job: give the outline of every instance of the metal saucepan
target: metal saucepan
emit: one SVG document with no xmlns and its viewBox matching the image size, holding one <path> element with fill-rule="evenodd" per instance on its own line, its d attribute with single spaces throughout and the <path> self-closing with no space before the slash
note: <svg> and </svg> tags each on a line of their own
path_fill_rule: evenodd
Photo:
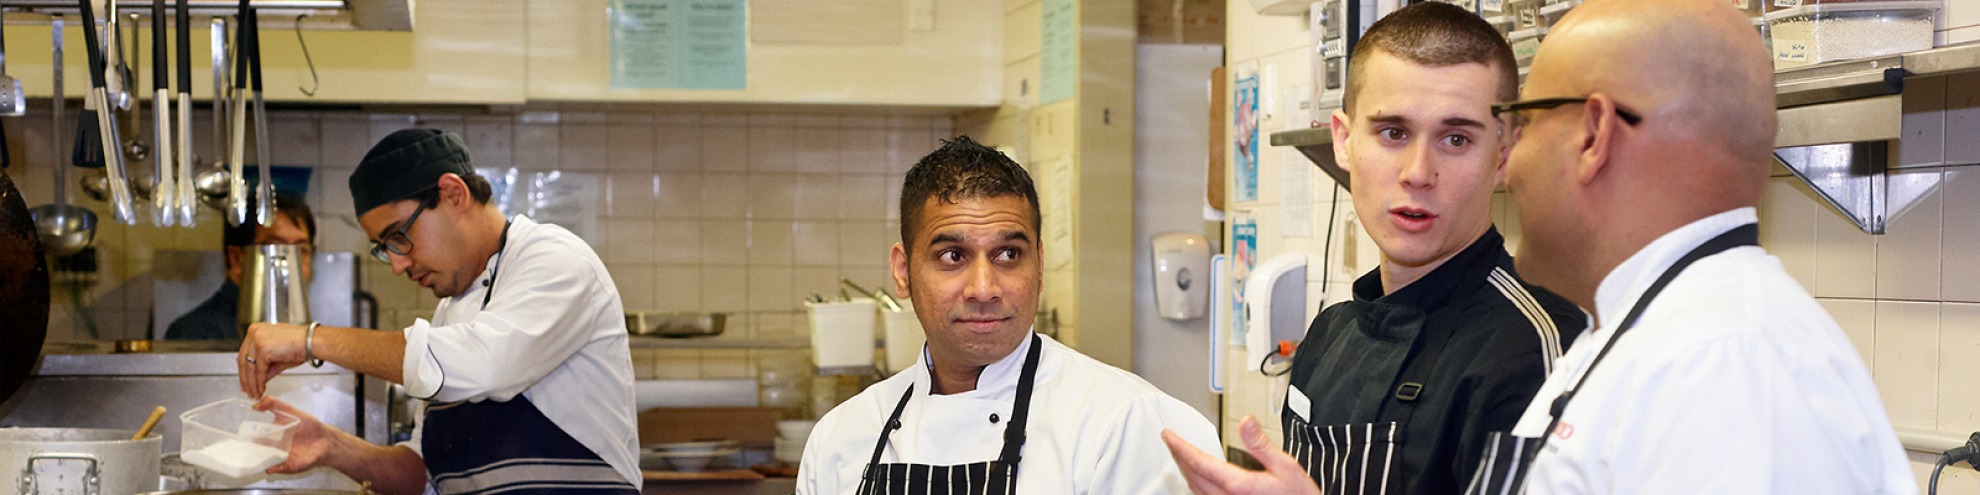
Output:
<svg viewBox="0 0 1980 495">
<path fill-rule="evenodd" d="M 14 481 L 20 483 L 24 494 L 47 493 L 97 493 L 107 495 L 130 494 L 158 488 L 162 435 L 154 433 L 141 440 L 131 440 L 134 430 L 71 428 L 0 428 L 0 473 L 9 473 Z"/>
</svg>

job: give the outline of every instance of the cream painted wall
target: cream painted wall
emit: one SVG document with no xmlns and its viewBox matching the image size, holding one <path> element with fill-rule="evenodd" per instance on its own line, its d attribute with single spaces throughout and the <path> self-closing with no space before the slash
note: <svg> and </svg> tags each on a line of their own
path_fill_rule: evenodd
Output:
<svg viewBox="0 0 1980 495">
<path fill-rule="evenodd" d="M 1062 196 L 1070 199 L 1069 219 L 1047 211 L 1042 220 L 1048 224 L 1071 223 L 1071 262 L 1046 269 L 1042 309 L 1058 311 L 1060 340 L 1105 363 L 1132 370 L 1133 167 L 1134 5 L 1133 1 L 1077 1 L 1079 32 L 1078 63 L 1080 78 L 1073 97 L 1039 106 L 1041 2 L 1037 0 L 1008 0 L 1003 3 L 1004 19 L 1003 94 L 998 108 L 962 114 L 956 120 L 957 132 L 1014 152 L 1012 157 L 1028 168 L 1042 197 Z M 1051 180 L 1051 163 L 1070 163 L 1072 179 L 1068 185 Z"/>
<path fill-rule="evenodd" d="M 862 105 L 903 105 L 949 107 L 985 107 L 999 103 L 1003 29 L 999 3 L 976 0 L 934 0 L 935 28 L 931 31 L 907 31 L 901 44 L 751 43 L 748 48 L 748 88 L 741 91 L 612 89 L 609 78 L 609 31 L 605 13 L 608 0 L 528 1 L 528 40 L 527 97 L 532 100 L 585 101 L 656 101 L 710 103 L 820 103 Z"/>
<path fill-rule="evenodd" d="M 1980 225 L 1968 216 L 1980 203 L 1980 134 L 1972 124 L 1980 107 L 1980 77 L 1963 77 L 1944 82 L 1912 81 L 1907 92 L 1941 91 L 1948 111 L 1941 124 L 1947 134 L 1944 165 L 1902 172 L 1935 176 L 1941 184 L 1889 225 L 1889 235 L 1865 236 L 1791 177 L 1776 177 L 1761 207 L 1763 245 L 1779 258 L 1845 329 L 1870 367 L 1894 426 L 1951 433 L 1980 431 L 1980 386 L 1973 379 L 1980 371 L 1970 358 L 1980 351 L 1980 286 L 1972 281 L 1980 279 Z M 1311 201 L 1315 237 L 1284 236 L 1278 185 L 1282 148 L 1261 147 L 1259 202 L 1228 205 L 1233 210 L 1250 210 L 1258 216 L 1260 258 L 1287 252 L 1305 252 L 1316 266 L 1326 255 L 1333 262 L 1323 270 L 1309 270 L 1307 318 L 1315 317 L 1321 307 L 1347 299 L 1348 280 L 1375 267 L 1378 250 L 1354 224 L 1350 199 L 1344 191 L 1336 204 L 1325 186 L 1332 182 L 1309 165 L 1304 168 L 1319 184 Z M 1304 48 L 1308 39 L 1303 16 L 1259 16 L 1244 2 L 1229 3 L 1226 67 L 1249 63 L 1272 67 L 1279 88 L 1312 83 Z M 1279 439 L 1275 389 L 1285 384 L 1241 369 L 1243 349 L 1231 351 L 1224 425 L 1229 432 L 1244 415 L 1257 416 L 1271 437 Z M 1942 43 L 1980 40 L 1980 0 L 1948 0 L 1940 18 Z M 1972 468 L 1948 468 L 1941 480 L 1942 493 L 1980 493 L 1980 478 Z M 1518 219 L 1503 192 L 1495 196 L 1494 220 L 1512 248 L 1520 241 Z M 1911 451 L 1910 458 L 1922 490 L 1934 456 Z M 1262 135 L 1284 128 L 1277 118 L 1261 123 Z M 1330 223 L 1337 229 L 1331 244 L 1320 238 Z"/>
</svg>

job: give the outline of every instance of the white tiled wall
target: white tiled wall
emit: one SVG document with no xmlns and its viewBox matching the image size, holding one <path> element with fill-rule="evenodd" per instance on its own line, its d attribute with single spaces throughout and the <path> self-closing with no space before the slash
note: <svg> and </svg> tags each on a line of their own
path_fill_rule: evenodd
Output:
<svg viewBox="0 0 1980 495">
<path fill-rule="evenodd" d="M 1946 107 L 1943 120 L 1929 115 L 1908 115 L 1905 134 L 1940 132 L 1945 136 L 1943 149 L 1906 143 L 1899 153 L 1902 163 L 1927 165 L 1893 174 L 1893 190 L 1914 185 L 1925 193 L 1891 221 L 1886 235 L 1867 236 L 1780 168 L 1761 207 L 1762 242 L 1838 321 L 1870 367 L 1893 422 L 1899 427 L 1959 434 L 1980 430 L 1980 317 L 1980 216 L 1980 126 L 1980 75 L 1908 84 L 1907 112 L 1915 102 Z M 1281 236 L 1280 155 L 1287 150 L 1265 146 L 1261 148 L 1259 203 L 1230 204 L 1231 211 L 1251 211 L 1259 221 L 1259 250 L 1264 257 L 1291 251 L 1306 252 L 1313 267 L 1329 258 L 1327 270 L 1309 269 L 1309 318 L 1317 314 L 1323 296 L 1327 305 L 1346 298 L 1347 282 L 1375 265 L 1378 253 L 1362 232 L 1341 227 L 1352 225 L 1351 205 L 1343 192 L 1335 218 L 1335 241 L 1323 242 L 1331 197 L 1326 176 L 1305 165 L 1319 185 L 1312 200 L 1314 237 Z M 1257 16 L 1246 2 L 1229 2 L 1227 67 L 1270 66 L 1278 89 L 1311 83 L 1305 50 L 1308 37 L 1303 16 Z M 1260 424 L 1276 438 L 1278 434 L 1273 389 L 1274 383 L 1256 373 L 1232 369 L 1226 395 L 1226 431 L 1234 431 L 1237 419 L 1249 415 L 1268 419 Z M 1947 0 L 1940 35 L 1950 42 L 1980 40 L 1980 0 Z M 1945 493 L 1980 493 L 1980 478 L 1972 469 L 1947 469 L 1941 483 Z M 1520 240 L 1517 216 L 1502 192 L 1495 197 L 1494 220 L 1512 247 Z M 1910 453 L 1922 487 L 1934 457 Z M 1284 129 L 1285 124 L 1269 119 L 1261 124 L 1261 135 Z M 1243 349 L 1235 349 L 1228 362 L 1242 361 Z M 1940 91 L 1945 97 L 1915 95 Z"/>
<path fill-rule="evenodd" d="M 898 236 L 897 192 L 906 169 L 951 132 L 948 117 L 835 114 L 673 113 L 571 105 L 531 107 L 516 115 L 452 113 L 409 114 L 293 111 L 270 114 L 271 154 L 277 164 L 315 167 L 308 201 L 318 216 L 320 250 L 365 252 L 369 245 L 355 222 L 347 186 L 350 171 L 374 142 L 393 131 L 415 125 L 461 132 L 478 167 L 593 174 L 600 180 L 599 221 L 591 242 L 611 272 L 627 310 L 694 310 L 735 312 L 729 332 L 764 338 L 795 337 L 805 331 L 799 302 L 810 293 L 838 295 L 842 277 L 869 287 L 890 286 L 886 253 Z M 200 228 L 191 230 L 116 225 L 103 215 L 98 246 L 103 252 L 102 280 L 84 296 L 105 339 L 144 336 L 150 317 L 150 256 L 153 249 L 219 249 L 219 217 L 203 209 Z M 637 350 L 641 378 L 752 377 L 757 351 L 677 351 Z M 12 171 L 30 205 L 50 202 L 51 173 L 46 114 L 8 121 L 18 158 Z M 380 327 L 397 329 L 431 313 L 437 299 L 378 263 L 363 262 L 363 286 L 381 301 Z M 67 297 L 60 297 L 49 332 L 54 339 L 77 338 Z M 107 209 L 72 192 L 70 197 L 101 213 Z M 195 147 L 203 154 L 211 139 L 199 136 Z M 68 147 L 57 149 L 66 162 Z"/>
</svg>

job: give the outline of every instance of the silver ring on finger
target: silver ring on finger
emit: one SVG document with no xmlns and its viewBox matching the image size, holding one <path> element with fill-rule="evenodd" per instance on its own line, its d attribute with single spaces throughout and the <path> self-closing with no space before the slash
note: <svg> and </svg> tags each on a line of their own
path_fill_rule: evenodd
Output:
<svg viewBox="0 0 1980 495">
<path fill-rule="evenodd" d="M 256 360 L 253 356 L 248 356 L 244 358 L 247 363 L 252 364 L 256 364 Z"/>
</svg>

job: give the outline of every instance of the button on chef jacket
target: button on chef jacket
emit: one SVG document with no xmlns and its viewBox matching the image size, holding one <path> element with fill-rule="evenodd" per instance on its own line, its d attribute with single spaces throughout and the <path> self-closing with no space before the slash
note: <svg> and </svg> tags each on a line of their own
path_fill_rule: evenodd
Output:
<svg viewBox="0 0 1980 495">
<path fill-rule="evenodd" d="M 1552 437 L 1535 457 L 1526 479 L 1526 493 L 1915 494 L 1914 477 L 1859 352 L 1825 310 L 1761 247 L 1749 245 L 1700 259 L 1674 278 L 1580 385 Z M 1550 404 L 1588 365 L 1630 308 L 1664 270 L 1696 246 L 1735 227 L 1757 222 L 1754 207 L 1721 212 L 1666 234 L 1621 263 L 1598 285 L 1595 310 L 1601 324 L 1566 353 L 1514 430 L 1516 437 L 1537 437 L 1548 425 Z"/>
<path fill-rule="evenodd" d="M 1512 429 L 1566 345 L 1587 325 L 1587 315 L 1566 299 L 1519 280 L 1497 229 L 1489 229 L 1474 242 L 1423 277 L 1390 294 L 1384 294 L 1380 269 L 1355 280 L 1352 300 L 1329 307 L 1316 318 L 1294 356 L 1286 404 L 1281 415 L 1286 448 L 1328 494 L 1389 493 L 1458 493 L 1471 478 L 1490 432 Z"/>
<path fill-rule="evenodd" d="M 633 485 L 640 486 L 637 431 L 629 342 L 619 293 L 601 261 L 583 240 L 560 226 L 540 224 L 520 215 L 513 218 L 504 247 L 464 293 L 439 301 L 434 321 L 417 320 L 405 332 L 404 379 L 410 396 L 436 402 L 508 400 L 522 394 L 551 422 L 596 454 Z M 423 454 L 424 405 L 410 441 L 401 444 Z M 485 309 L 482 305 L 492 270 L 500 275 Z"/>
<path fill-rule="evenodd" d="M 1026 439 L 1017 469 L 1017 494 L 1187 494 L 1188 488 L 1159 434 L 1166 427 L 1206 452 L 1223 452 L 1214 427 L 1197 411 L 1136 376 L 1088 357 L 1048 337 L 1039 336 L 1042 349 L 1030 407 Z M 1021 368 L 1033 340 L 1028 334 L 1016 351 L 984 368 L 973 391 L 933 396 L 926 350 L 917 364 L 862 391 L 821 418 L 806 443 L 797 483 L 798 494 L 834 495 L 855 493 L 887 419 L 911 384 L 915 393 L 901 414 L 901 428 L 892 432 L 879 462 L 958 466 L 998 459 L 1006 424 L 1011 417 Z"/>
</svg>

